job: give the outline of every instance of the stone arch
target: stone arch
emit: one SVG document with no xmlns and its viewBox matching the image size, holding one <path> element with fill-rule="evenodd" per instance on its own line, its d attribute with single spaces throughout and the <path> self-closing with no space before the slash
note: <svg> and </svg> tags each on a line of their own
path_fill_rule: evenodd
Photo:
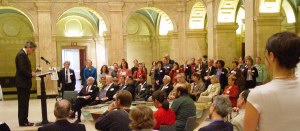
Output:
<svg viewBox="0 0 300 131">
<path fill-rule="evenodd" d="M 221 0 L 218 7 L 218 23 L 230 23 L 235 22 L 236 18 L 237 7 L 240 0 Z"/>
<path fill-rule="evenodd" d="M 2 6 L 1 5 L 0 10 L 5 9 L 9 9 L 14 10 L 20 13 L 25 16 L 28 20 L 30 22 L 33 33 L 36 32 L 36 27 L 33 25 L 37 25 L 33 23 L 33 19 L 31 15 L 27 13 L 26 13 L 23 11 L 17 8 L 10 6 Z"/>
<path fill-rule="evenodd" d="M 203 2 L 198 2 L 194 4 L 191 10 L 191 11 L 189 19 L 189 28 L 192 29 L 203 29 L 205 28 L 206 12 L 206 8 Z"/>
<path fill-rule="evenodd" d="M 294 23 L 298 20 L 296 20 L 296 15 L 295 10 L 291 4 L 288 0 L 283 0 L 282 3 L 282 8 L 286 16 L 287 22 L 287 23 L 292 24 L 290 23 Z"/>
<path fill-rule="evenodd" d="M 58 23 L 61 18 L 62 15 L 70 10 L 74 9 L 75 8 L 80 8 L 84 10 L 86 10 L 93 13 L 94 14 L 99 18 L 97 19 L 102 19 L 104 22 L 107 30 L 105 31 L 109 33 L 110 31 L 110 24 L 108 20 L 108 19 L 104 13 L 100 11 L 98 12 L 94 9 L 87 7 L 75 5 L 69 5 L 68 7 L 60 8 L 60 9 L 53 18 L 52 23 Z M 52 28 L 53 32 L 56 32 L 56 24 L 52 24 Z"/>
<path fill-rule="evenodd" d="M 133 8 L 126 16 L 123 22 L 123 25 L 127 25 L 126 24 L 132 15 L 137 11 L 143 9 L 149 9 L 157 11 L 157 13 L 162 13 L 166 14 L 171 21 L 173 26 L 173 31 L 176 32 L 177 32 L 177 28 L 175 20 L 170 17 L 170 13 L 164 10 L 157 7 L 147 7 L 143 5 L 142 6 L 138 6 L 134 7 Z"/>
</svg>

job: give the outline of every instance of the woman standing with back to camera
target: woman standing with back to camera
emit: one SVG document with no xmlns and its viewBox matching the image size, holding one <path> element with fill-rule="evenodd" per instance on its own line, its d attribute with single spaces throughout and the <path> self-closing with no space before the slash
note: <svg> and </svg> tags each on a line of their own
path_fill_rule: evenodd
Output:
<svg viewBox="0 0 300 131">
<path fill-rule="evenodd" d="M 273 78 L 270 82 L 260 86 L 258 86 L 251 91 L 248 97 L 248 101 L 246 107 L 245 121 L 244 122 L 245 127 L 245 131 L 253 131 L 257 130 L 264 131 L 290 131 L 299 130 L 300 128 L 299 121 L 300 123 L 300 94 L 300 78 L 295 77 L 295 71 L 297 64 L 300 60 L 300 38 L 296 34 L 285 32 L 275 34 L 269 38 L 266 45 L 265 56 L 265 60 L 266 66 L 271 73 L 273 74 Z"/>
</svg>

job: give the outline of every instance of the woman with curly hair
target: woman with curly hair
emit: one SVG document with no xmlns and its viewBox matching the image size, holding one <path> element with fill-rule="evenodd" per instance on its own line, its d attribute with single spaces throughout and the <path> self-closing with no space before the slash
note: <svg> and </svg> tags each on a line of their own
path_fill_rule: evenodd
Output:
<svg viewBox="0 0 300 131">
<path fill-rule="evenodd" d="M 139 131 L 152 131 L 155 125 L 155 122 L 152 109 L 149 107 L 145 105 L 138 105 L 130 111 L 129 115 L 129 119 L 131 120 L 130 126 L 132 130 Z"/>
</svg>

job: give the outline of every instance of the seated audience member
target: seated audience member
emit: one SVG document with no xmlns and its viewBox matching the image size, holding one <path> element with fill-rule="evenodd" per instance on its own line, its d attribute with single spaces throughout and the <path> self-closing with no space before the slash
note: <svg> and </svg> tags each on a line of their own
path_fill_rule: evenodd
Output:
<svg viewBox="0 0 300 131">
<path fill-rule="evenodd" d="M 74 122 L 77 123 L 81 122 L 81 108 L 92 103 L 95 99 L 95 98 L 99 91 L 99 88 L 95 85 L 93 85 L 94 81 L 94 79 L 93 77 L 89 77 L 86 82 L 87 84 L 87 86 L 81 89 L 81 90 L 78 94 L 77 98 L 75 102 L 74 111 L 74 113 L 76 112 L 78 113 L 78 117 L 76 121 Z M 74 114 L 72 116 L 76 116 Z"/>
<path fill-rule="evenodd" d="M 148 84 L 147 83 L 146 78 L 145 80 L 145 76 L 140 76 L 138 80 L 140 84 L 137 86 L 136 91 L 136 100 L 141 101 L 148 100 L 148 99 L 151 95 L 151 88 L 152 86 Z"/>
<path fill-rule="evenodd" d="M 106 92 L 107 91 L 103 89 L 107 86 L 106 81 L 106 76 L 101 76 L 99 80 L 98 89 L 99 87 L 99 92 L 96 97 L 95 100 L 89 105 L 96 105 L 101 103 L 101 100 L 100 99 L 104 97 L 105 97 Z"/>
<path fill-rule="evenodd" d="M 135 90 L 136 90 L 135 86 L 133 82 L 133 77 L 131 76 L 127 76 L 125 79 L 125 76 L 119 76 L 121 77 L 119 78 L 122 82 L 124 78 L 125 80 L 124 79 L 125 83 L 123 86 L 120 86 L 120 90 L 125 90 L 129 91 L 132 95 L 132 99 L 134 102 L 135 98 Z"/>
<path fill-rule="evenodd" d="M 205 91 L 201 93 L 199 98 L 197 102 L 211 102 L 212 98 L 215 96 L 219 95 L 220 89 L 220 82 L 219 84 L 218 79 L 216 75 L 214 75 L 210 77 L 211 84 L 210 84 L 206 90 L 207 91 Z"/>
<path fill-rule="evenodd" d="M 222 95 L 227 96 L 230 100 L 232 104 L 233 107 L 236 107 L 238 94 L 238 88 L 236 84 L 236 77 L 234 75 L 230 75 L 228 78 L 228 87 L 227 85 Z"/>
<path fill-rule="evenodd" d="M 86 131 L 85 127 L 83 124 L 79 124 L 71 123 L 67 120 L 68 115 L 69 116 L 71 108 L 71 105 L 68 100 L 63 99 L 59 101 L 58 101 L 55 103 L 54 114 L 56 118 L 56 122 L 52 123 L 53 124 L 44 125 L 43 127 L 39 127 L 38 130 L 39 131 Z"/>
<path fill-rule="evenodd" d="M 259 130 L 260 131 L 292 131 L 300 129 L 299 120 L 300 122 L 300 94 L 299 96 L 300 88 L 300 77 L 295 74 L 295 71 L 300 61 L 300 38 L 297 34 L 289 32 L 283 32 L 272 35 L 267 41 L 264 54 L 268 70 L 274 75 L 271 81 L 265 84 L 251 90 L 247 99 L 246 109 L 245 113 L 244 128 L 247 131 Z"/>
<path fill-rule="evenodd" d="M 187 86 L 185 86 L 188 90 L 189 93 L 191 91 L 191 87 L 190 83 L 189 83 L 186 81 L 184 73 L 179 73 L 176 77 L 178 82 L 175 84 L 175 85 L 179 83 L 185 84 Z"/>
<path fill-rule="evenodd" d="M 247 98 L 250 91 L 248 90 L 243 90 L 245 91 L 241 92 L 237 101 L 237 107 L 234 107 L 233 110 L 234 111 L 238 112 L 238 115 L 234 117 L 231 121 L 231 122 L 233 126 L 234 131 L 244 131 L 244 123 L 245 109 L 247 101 Z"/>
<path fill-rule="evenodd" d="M 196 73 L 195 72 L 192 76 L 193 83 L 191 85 L 191 90 L 190 94 L 192 98 L 194 101 L 198 100 L 199 97 L 201 93 L 205 91 L 206 88 L 204 83 L 201 79 L 201 78 L 200 74 Z"/>
<path fill-rule="evenodd" d="M 129 117 L 131 121 L 130 126 L 132 130 L 139 131 L 152 131 L 155 125 L 155 120 L 153 116 L 153 112 L 151 108 L 145 105 L 140 104 L 131 110 L 129 114 Z"/>
<path fill-rule="evenodd" d="M 100 100 L 99 103 L 105 103 L 105 102 L 113 100 L 113 97 L 118 90 L 119 90 L 119 86 L 114 83 L 113 82 L 113 78 L 110 76 L 106 76 L 106 85 L 105 87 L 101 89 L 99 96 L 99 100 Z M 98 101 L 98 98 L 96 98 L 97 99 Z"/>
<path fill-rule="evenodd" d="M 102 114 L 97 120 L 95 124 L 95 128 L 99 130 L 106 131 L 114 131 L 121 130 L 126 131 L 130 130 L 129 125 L 130 122 L 128 114 L 129 113 L 132 100 L 132 96 L 131 93 L 125 90 L 121 90 L 116 93 L 116 100 L 109 105 L 107 111 Z"/>
<path fill-rule="evenodd" d="M 171 80 L 170 76 L 166 75 L 165 75 L 163 79 L 163 84 L 160 88 L 159 90 L 164 91 L 167 95 L 167 97 L 172 90 L 173 90 L 173 86 L 170 82 Z"/>
<path fill-rule="evenodd" d="M 191 98 L 188 93 L 188 92 L 187 88 L 183 87 L 178 87 L 177 86 L 175 95 L 176 99 L 173 102 L 171 106 L 171 109 L 175 112 L 176 116 L 176 131 L 184 131 L 187 119 L 192 116 L 195 116 L 196 114 L 196 107 L 193 100 Z"/>
<path fill-rule="evenodd" d="M 186 88 L 186 85 L 182 83 L 177 83 L 179 84 L 176 84 L 171 92 L 169 93 L 168 98 L 168 99 L 173 100 L 177 97 L 175 97 L 176 95 L 176 90 L 178 87 L 182 87 Z"/>
<path fill-rule="evenodd" d="M 209 116 L 212 121 L 210 124 L 199 129 L 199 131 L 233 131 L 233 126 L 231 123 L 227 122 L 224 121 L 224 119 L 231 111 L 231 103 L 229 99 L 227 97 L 223 96 L 216 96 L 215 98 L 214 96 L 213 102 L 209 110 Z"/>
<path fill-rule="evenodd" d="M 158 90 L 160 91 L 155 91 L 152 95 L 153 103 L 156 108 L 158 108 L 159 109 L 155 112 L 154 113 L 154 117 L 156 121 L 156 125 L 154 129 L 157 129 L 157 131 L 160 127 L 160 125 L 171 125 L 175 123 L 176 117 L 174 112 L 170 109 L 169 108 L 169 100 L 168 102 L 166 92 Z"/>
</svg>

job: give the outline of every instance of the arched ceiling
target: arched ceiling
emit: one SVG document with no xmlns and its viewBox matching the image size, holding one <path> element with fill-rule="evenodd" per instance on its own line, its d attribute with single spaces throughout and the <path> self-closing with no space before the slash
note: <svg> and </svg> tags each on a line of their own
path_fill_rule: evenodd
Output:
<svg viewBox="0 0 300 131">
<path fill-rule="evenodd" d="M 165 35 L 169 32 L 168 31 L 175 29 L 173 27 L 173 23 L 167 14 L 163 11 L 157 8 L 153 7 L 143 7 L 135 12 L 143 15 L 150 20 L 153 25 L 158 31 L 160 35 Z"/>
<path fill-rule="evenodd" d="M 20 15 L 25 17 L 25 19 L 26 17 L 28 21 L 31 25 L 32 30 L 34 33 L 35 29 L 31 20 L 25 13 L 18 9 L 13 7 L 5 6 L 1 6 L 0 9 L 0 14 L 11 13 Z"/>
<path fill-rule="evenodd" d="M 69 10 L 64 13 L 60 18 L 60 19 L 64 18 L 68 16 L 75 15 L 80 16 L 84 18 L 90 22 L 91 24 L 95 24 L 98 28 L 99 26 L 99 19 L 94 13 L 89 11 L 85 9 L 79 8 L 73 8 Z"/>
<path fill-rule="evenodd" d="M 149 9 L 142 9 L 138 10 L 135 12 L 143 15 L 150 20 L 154 27 L 156 27 L 158 18 L 159 17 L 159 13 L 156 12 L 156 11 Z"/>
</svg>

